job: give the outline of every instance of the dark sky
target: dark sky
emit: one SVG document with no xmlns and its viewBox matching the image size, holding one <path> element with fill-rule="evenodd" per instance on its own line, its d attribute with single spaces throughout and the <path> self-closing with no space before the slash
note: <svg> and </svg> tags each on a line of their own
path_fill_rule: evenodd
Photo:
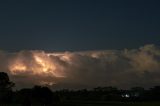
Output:
<svg viewBox="0 0 160 106">
<path fill-rule="evenodd" d="M 160 45 L 160 0 L 72 0 L 74 1 L 66 0 L 63 1 L 59 0 L 20 0 L 2 0 L 0 3 L 0 49 L 10 51 L 17 51 L 25 49 L 38 49 L 50 51 L 62 51 L 69 50 L 73 51 L 92 50 L 115 49 L 131 48 L 135 48 L 147 44 L 153 44 Z"/>
</svg>

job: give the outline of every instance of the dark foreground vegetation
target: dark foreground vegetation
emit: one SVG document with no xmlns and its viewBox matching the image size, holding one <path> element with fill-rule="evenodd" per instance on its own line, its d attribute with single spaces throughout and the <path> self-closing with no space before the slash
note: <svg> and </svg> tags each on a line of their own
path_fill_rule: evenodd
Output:
<svg viewBox="0 0 160 106">
<path fill-rule="evenodd" d="M 18 91 L 13 91 L 12 88 L 13 88 L 15 84 L 9 80 L 9 78 L 7 74 L 3 72 L 0 72 L 0 106 L 152 106 L 156 106 L 160 105 L 160 86 L 156 86 L 147 90 L 141 87 L 135 87 L 128 90 L 117 89 L 116 87 L 98 87 L 91 90 L 84 89 L 80 90 L 71 90 L 65 89 L 57 91 L 52 92 L 48 87 L 36 86 L 30 89 L 26 88 L 22 89 Z"/>
</svg>

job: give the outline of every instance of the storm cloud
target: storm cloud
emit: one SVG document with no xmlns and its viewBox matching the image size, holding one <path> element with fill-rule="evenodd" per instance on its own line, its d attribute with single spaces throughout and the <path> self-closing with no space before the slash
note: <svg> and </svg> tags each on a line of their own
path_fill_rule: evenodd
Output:
<svg viewBox="0 0 160 106">
<path fill-rule="evenodd" d="M 134 86 L 139 86 L 148 87 L 160 84 L 160 49 L 154 45 L 146 45 L 137 49 L 112 50 L 94 51 L 70 52 L 60 52 L 48 53 L 44 51 L 37 50 L 27 51 L 29 50 L 13 53 L 9 53 L 5 51 L 0 51 L 0 70 L 8 73 L 12 81 L 16 83 L 16 88 L 31 87 L 34 85 L 47 85 L 51 86 L 56 89 L 61 88 L 88 88 L 100 86 L 115 86 L 123 88 L 126 88 Z"/>
</svg>

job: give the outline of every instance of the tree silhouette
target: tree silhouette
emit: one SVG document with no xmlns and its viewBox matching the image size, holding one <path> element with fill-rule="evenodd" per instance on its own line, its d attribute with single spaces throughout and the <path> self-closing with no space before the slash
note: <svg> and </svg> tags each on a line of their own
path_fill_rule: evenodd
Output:
<svg viewBox="0 0 160 106">
<path fill-rule="evenodd" d="M 3 72 L 0 72 L 0 102 L 9 102 L 11 100 L 12 92 L 12 88 L 15 84 L 12 82 L 10 80 L 7 73 Z"/>
<path fill-rule="evenodd" d="M 150 89 L 151 95 L 150 96 L 152 100 L 160 100 L 160 86 L 156 86 Z"/>
<path fill-rule="evenodd" d="M 33 102 L 37 103 L 46 104 L 51 104 L 53 99 L 53 95 L 52 91 L 48 88 L 47 87 L 35 86 L 36 87 L 32 88 L 32 94 L 33 100 L 32 98 Z"/>
<path fill-rule="evenodd" d="M 31 99 L 32 95 L 32 90 L 27 88 L 23 88 L 25 89 L 21 89 L 20 91 L 16 91 L 15 94 L 14 98 L 14 102 L 17 103 L 23 104 L 23 106 L 30 106 L 31 104 L 32 97 Z"/>
</svg>

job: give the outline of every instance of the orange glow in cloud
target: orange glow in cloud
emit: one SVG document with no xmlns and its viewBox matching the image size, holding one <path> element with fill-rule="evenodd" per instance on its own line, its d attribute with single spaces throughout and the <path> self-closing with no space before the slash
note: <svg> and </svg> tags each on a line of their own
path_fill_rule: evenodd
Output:
<svg viewBox="0 0 160 106">
<path fill-rule="evenodd" d="M 27 68 L 23 63 L 16 61 L 18 62 L 16 62 L 12 65 L 9 67 L 11 71 L 12 74 L 16 74 L 18 72 L 16 71 L 24 72 L 28 69 Z"/>
<path fill-rule="evenodd" d="M 41 69 L 38 69 L 42 71 L 40 72 L 52 74 L 56 76 L 60 76 L 56 74 L 56 67 L 53 62 L 50 58 L 48 58 L 50 57 L 45 54 L 34 54 L 34 56 L 33 56 L 35 60 L 35 61 L 38 65 L 38 67 L 36 67 Z"/>
<path fill-rule="evenodd" d="M 36 75 L 40 75 L 45 76 L 45 75 L 49 76 L 58 77 L 65 77 L 62 72 L 63 71 L 57 70 L 61 68 L 59 67 L 61 66 L 57 67 L 54 62 L 50 57 L 48 54 L 42 52 L 42 53 L 35 52 L 31 53 L 33 54 L 32 57 L 33 55 L 32 59 L 34 60 L 30 60 L 26 62 L 23 61 L 24 59 L 20 57 L 17 58 L 11 62 L 9 66 L 9 70 L 11 73 L 12 74 L 16 75 L 22 73 L 27 73 L 31 74 L 29 73 Z"/>
</svg>

